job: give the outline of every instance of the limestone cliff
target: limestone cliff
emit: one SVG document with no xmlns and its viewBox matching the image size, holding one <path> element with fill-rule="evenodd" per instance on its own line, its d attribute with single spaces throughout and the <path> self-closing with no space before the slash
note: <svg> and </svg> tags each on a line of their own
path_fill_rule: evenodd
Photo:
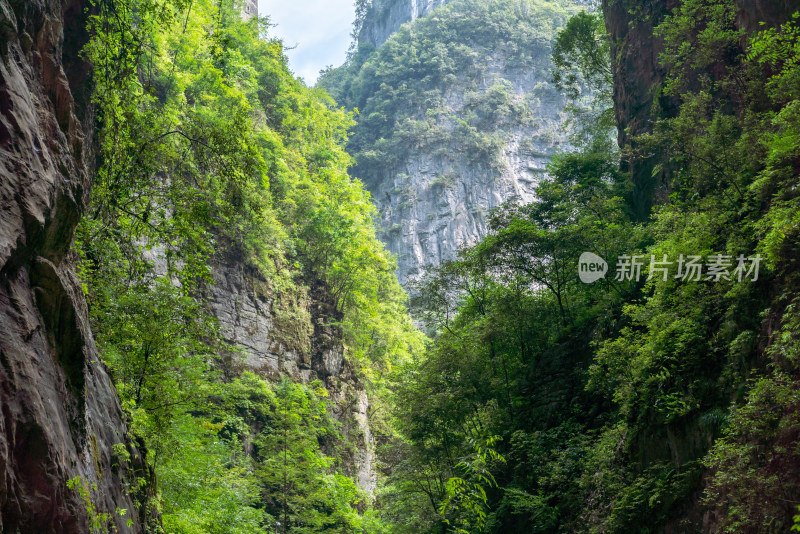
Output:
<svg viewBox="0 0 800 534">
<path fill-rule="evenodd" d="M 228 358 L 261 376 L 274 380 L 287 376 L 300 382 L 321 381 L 330 395 L 332 414 L 342 425 L 343 434 L 350 443 L 352 457 L 342 458 L 344 467 L 362 489 L 371 495 L 375 488 L 374 442 L 368 417 L 369 401 L 367 393 L 346 358 L 341 327 L 337 326 L 343 315 L 330 303 L 324 287 L 316 283 L 308 294 L 295 295 L 290 304 L 279 302 L 264 275 L 237 252 L 230 249 L 219 253 L 213 263 L 214 283 L 207 287 L 205 296 L 212 314 L 218 319 L 222 336 L 235 350 Z"/>
<path fill-rule="evenodd" d="M 435 8 L 448 3 L 453 0 L 373 0 L 369 5 L 360 24 L 358 35 L 359 44 L 367 43 L 376 48 L 380 46 L 405 23 L 410 22 L 427 15 Z"/>
<path fill-rule="evenodd" d="M 534 190 L 552 156 L 567 147 L 565 100 L 547 81 L 549 48 L 543 46 L 534 50 L 541 63 L 534 68 L 509 68 L 504 51 L 499 51 L 486 66 L 483 78 L 472 92 L 459 83 L 445 91 L 443 104 L 451 115 L 437 124 L 437 132 L 424 142 L 407 148 L 395 164 L 361 174 L 357 168 L 355 174 L 363 178 L 379 210 L 383 241 L 398 260 L 398 277 L 403 282 L 418 277 L 426 267 L 453 258 L 459 247 L 473 244 L 487 234 L 486 215 L 507 201 L 529 202 L 535 199 Z M 494 134 L 491 147 L 470 146 L 472 140 L 461 137 L 463 125 L 459 120 L 477 100 L 506 88 L 512 104 L 518 106 L 526 116 L 509 116 L 504 124 L 494 124 L 483 130 Z M 417 109 L 419 116 L 424 116 L 426 109 Z"/>
<path fill-rule="evenodd" d="M 243 0 L 242 8 L 242 12 L 245 17 L 258 16 L 258 0 Z"/>
<path fill-rule="evenodd" d="M 567 101 L 551 83 L 551 44 L 558 30 L 585 2 L 520 2 L 459 0 L 433 10 L 440 2 L 413 2 L 409 0 L 376 0 L 367 12 L 359 37 L 360 44 L 383 45 L 366 57 L 363 45 L 347 65 L 322 77 L 320 82 L 342 105 L 359 109 L 358 123 L 347 148 L 358 160 L 352 173 L 366 184 L 380 213 L 381 238 L 398 260 L 398 277 L 403 283 L 420 275 L 425 267 L 453 257 L 460 246 L 473 244 L 486 234 L 487 213 L 507 201 L 529 202 L 534 199 L 534 190 L 553 154 L 568 149 Z M 387 33 L 409 19 L 411 23 L 400 27 L 390 38 Z"/>
<path fill-rule="evenodd" d="M 129 438 L 116 393 L 95 348 L 88 324 L 86 303 L 68 251 L 90 184 L 91 144 L 87 103 L 82 89 L 88 70 L 76 54 L 84 41 L 86 3 L 76 0 L 31 0 L 23 2 L 0 1 L 0 531 L 11 533 L 83 533 L 89 530 L 86 504 L 75 490 L 68 489 L 66 481 L 78 478 L 88 489 L 97 514 L 109 513 L 119 532 L 142 532 L 147 511 L 128 493 L 137 475 L 143 477 L 141 455 Z M 117 508 L 128 510 L 124 519 L 114 513 Z M 126 450 L 134 463 L 122 460 Z"/>
</svg>

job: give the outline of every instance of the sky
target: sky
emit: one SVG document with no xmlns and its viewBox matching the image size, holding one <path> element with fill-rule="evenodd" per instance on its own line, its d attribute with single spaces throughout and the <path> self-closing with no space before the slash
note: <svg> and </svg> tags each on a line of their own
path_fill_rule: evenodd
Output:
<svg viewBox="0 0 800 534">
<path fill-rule="evenodd" d="M 261 16 L 269 16 L 273 24 L 278 24 L 272 30 L 272 34 L 282 39 L 287 48 L 297 47 L 286 52 L 291 70 L 298 76 L 302 77 L 309 86 L 316 82 L 319 71 L 329 65 L 339 66 L 344 62 L 347 49 L 350 43 L 350 34 L 354 17 L 354 0 L 259 0 L 259 11 Z"/>
</svg>

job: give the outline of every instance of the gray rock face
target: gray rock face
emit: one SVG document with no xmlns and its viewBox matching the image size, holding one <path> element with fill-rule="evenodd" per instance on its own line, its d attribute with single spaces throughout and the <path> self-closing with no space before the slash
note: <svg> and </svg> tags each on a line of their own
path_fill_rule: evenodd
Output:
<svg viewBox="0 0 800 534">
<path fill-rule="evenodd" d="M 352 458 L 344 458 L 344 463 L 354 465 L 355 469 L 352 473 L 357 485 L 369 495 L 373 495 L 377 485 L 377 474 L 374 466 L 375 458 L 375 444 L 369 421 L 369 398 L 365 390 L 353 386 L 345 381 L 338 381 L 327 388 L 335 407 L 334 415 L 343 425 L 343 432 L 350 437 L 355 446 Z"/>
<path fill-rule="evenodd" d="M 242 10 L 242 14 L 246 17 L 258 16 L 258 0 L 243 0 Z"/>
<path fill-rule="evenodd" d="M 315 291 L 313 296 L 301 295 L 290 311 L 278 304 L 261 272 L 234 254 L 218 258 L 213 267 L 214 284 L 207 287 L 207 301 L 213 315 L 218 319 L 223 338 L 241 354 L 244 366 L 266 377 L 275 378 L 287 376 L 306 382 L 316 379 L 341 378 L 345 367 L 344 349 L 341 328 L 333 324 L 341 320 L 341 314 L 331 306 L 325 304 L 323 291 Z"/>
<path fill-rule="evenodd" d="M 85 37 L 84 5 L 81 1 L 39 0 L 16 2 L 0 0 L 0 531 L 11 533 L 88 533 L 87 509 L 76 491 L 68 489 L 66 481 L 79 477 L 88 488 L 98 513 L 111 513 L 120 532 L 143 532 L 143 521 L 128 488 L 135 487 L 133 476 L 147 476 L 138 450 L 131 442 L 113 386 L 95 348 L 89 328 L 87 307 L 68 252 L 89 184 L 89 146 L 81 120 L 86 119 L 85 100 L 76 106 L 74 95 L 88 69 L 76 56 Z M 114 457 L 114 444 L 119 444 L 130 453 L 133 463 L 111 467 L 122 460 Z M 114 514 L 116 508 L 127 509 L 132 526 Z"/>
<path fill-rule="evenodd" d="M 240 350 L 246 367 L 266 377 L 276 378 L 284 375 L 308 382 L 311 378 L 310 332 L 308 328 L 300 332 L 301 339 L 293 344 L 286 341 L 286 336 L 273 310 L 274 299 L 266 288 L 266 282 L 257 270 L 231 258 L 221 258 L 214 265 L 213 274 L 215 284 L 209 286 L 207 295 L 212 314 L 218 319 L 223 337 L 227 342 Z"/>
<path fill-rule="evenodd" d="M 449 3 L 454 0 L 372 0 L 368 8 L 358 33 L 358 43 L 368 43 L 378 48 L 404 24 L 426 16 L 439 7 Z M 601 0 L 573 0 L 573 4 L 594 7 L 598 5 Z"/>
<path fill-rule="evenodd" d="M 435 8 L 448 3 L 453 0 L 373 0 L 367 12 L 359 32 L 358 39 L 359 43 L 370 43 L 376 48 L 382 44 L 405 23 L 409 22 L 427 15 Z"/>
<path fill-rule="evenodd" d="M 497 20 L 485 20 L 486 31 L 481 33 L 479 17 L 491 17 L 492 10 L 482 11 L 473 3 L 443 0 L 372 0 L 361 28 L 358 41 L 380 46 L 404 23 L 411 22 L 407 30 L 398 31 L 397 42 L 388 43 L 365 61 L 357 86 L 373 88 L 373 94 L 357 94 L 360 115 L 351 146 L 359 164 L 351 172 L 363 181 L 379 211 L 380 237 L 398 260 L 397 276 L 405 286 L 427 268 L 453 258 L 460 247 L 474 244 L 486 235 L 488 212 L 507 202 L 527 203 L 535 200 L 534 191 L 553 155 L 569 148 L 567 101 L 552 84 L 551 44 L 560 24 L 565 23 L 570 13 L 596 4 L 595 0 L 576 0 L 546 5 L 521 1 L 512 15 L 528 19 L 528 33 L 502 32 Z M 468 65 L 453 74 L 441 75 L 433 52 L 438 47 L 454 52 L 440 53 Z M 397 111 L 392 95 L 400 95 L 405 107 Z M 392 125 L 392 132 L 383 131 L 382 117 Z M 397 79 L 393 73 L 399 69 L 409 77 Z M 404 62 L 394 70 L 391 60 Z M 519 42 L 511 42 L 509 35 L 515 35 Z"/>
<path fill-rule="evenodd" d="M 490 63 L 478 88 L 470 92 L 464 79 L 448 88 L 444 96 L 446 110 L 452 116 L 439 121 L 437 136 L 398 155 L 400 163 L 363 178 L 380 213 L 381 238 L 398 260 L 397 276 L 403 284 L 421 275 L 425 268 L 453 258 L 460 247 L 474 244 L 487 234 L 487 213 L 508 201 L 527 203 L 535 200 L 534 188 L 546 173 L 546 167 L 554 154 L 568 147 L 565 106 L 567 101 L 549 83 L 549 46 L 542 45 L 535 53 L 540 60 L 535 68 L 516 69 L 507 65 L 505 53 L 499 50 Z M 512 104 L 525 112 L 525 116 L 512 116 L 495 123 L 486 123 L 479 132 L 495 136 L 500 141 L 491 154 L 476 154 L 475 148 L 461 139 L 458 134 L 459 123 L 456 119 L 467 115 L 467 108 L 493 88 L 509 86 Z"/>
<path fill-rule="evenodd" d="M 342 423 L 344 435 L 350 436 L 356 446 L 354 457 L 344 459 L 344 464 L 361 488 L 371 495 L 375 487 L 374 442 L 367 417 L 368 403 L 367 393 L 356 378 L 346 360 L 341 328 L 332 324 L 342 320 L 341 314 L 326 303 L 325 292 L 320 287 L 313 287 L 310 295 L 301 295 L 289 306 L 279 304 L 265 279 L 258 269 L 252 267 L 238 254 L 232 251 L 216 258 L 213 268 L 214 284 L 208 286 L 206 295 L 212 314 L 218 319 L 223 337 L 231 345 L 237 347 L 237 355 L 242 357 L 244 367 L 272 380 L 287 376 L 306 383 L 316 379 L 321 380 L 331 396 L 334 417 Z"/>
</svg>

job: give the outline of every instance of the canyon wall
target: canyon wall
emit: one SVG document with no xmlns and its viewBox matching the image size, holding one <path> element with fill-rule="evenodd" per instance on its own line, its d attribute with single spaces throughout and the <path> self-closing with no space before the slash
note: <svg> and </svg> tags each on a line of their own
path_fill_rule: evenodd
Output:
<svg viewBox="0 0 800 534">
<path fill-rule="evenodd" d="M 147 516 L 143 495 L 134 495 L 135 478 L 145 476 L 140 453 L 130 439 L 114 387 L 98 355 L 89 329 L 86 303 L 69 251 L 73 232 L 83 210 L 91 178 L 91 116 L 85 90 L 88 68 L 76 55 L 85 41 L 85 11 L 88 1 L 30 0 L 23 2 L 0 1 L 0 532 L 79 534 L 89 531 L 87 505 L 67 483 L 70 479 L 85 487 L 98 515 L 108 513 L 120 533 L 142 532 Z M 127 510 L 124 518 L 115 513 L 118 508 Z"/>
<path fill-rule="evenodd" d="M 603 0 L 602 5 L 607 30 L 610 37 L 614 85 L 613 96 L 620 146 L 637 149 L 636 136 L 652 131 L 653 122 L 659 117 L 670 117 L 677 111 L 679 103 L 674 98 L 663 96 L 660 89 L 666 75 L 658 57 L 664 50 L 663 40 L 654 34 L 654 30 L 672 10 L 681 5 L 681 0 Z M 669 169 L 669 154 L 655 154 L 648 157 L 637 157 L 624 162 L 631 175 L 634 188 L 634 202 L 638 217 L 645 219 L 655 203 L 665 201 L 669 193 L 665 174 Z M 784 23 L 798 8 L 797 3 L 790 0 L 736 0 L 738 25 L 748 33 L 760 30 L 762 23 L 774 27 Z M 653 172 L 658 164 L 662 164 L 664 170 Z"/>
<path fill-rule="evenodd" d="M 358 33 L 358 43 L 363 44 L 367 43 L 376 48 L 380 46 L 405 23 L 410 22 L 427 15 L 434 9 L 448 3 L 453 0 L 372 0 L 367 9 L 365 16 Z"/>
<path fill-rule="evenodd" d="M 637 136 L 652 132 L 657 119 L 674 117 L 681 103 L 675 98 L 662 96 L 662 90 L 667 74 L 658 57 L 665 51 L 663 41 L 653 30 L 675 9 L 682 5 L 682 0 L 603 0 L 603 12 L 611 44 L 614 85 L 613 95 L 620 146 L 632 149 L 622 154 L 637 153 Z M 677 464 L 683 464 L 703 456 L 711 446 L 715 437 L 709 434 L 701 421 L 691 420 L 678 429 L 670 429 L 665 438 L 654 432 L 641 436 L 634 447 L 642 470 L 661 461 L 673 461 Z M 734 505 L 737 487 L 727 487 L 733 494 L 730 501 L 719 499 L 710 506 L 702 500 L 708 497 L 705 491 L 714 481 L 714 470 L 706 470 L 692 491 L 690 497 L 676 509 L 660 531 L 667 533 L 681 533 L 690 530 L 701 532 L 718 532 L 726 514 L 737 515 L 729 511 Z M 653 206 L 666 202 L 671 191 L 668 175 L 671 153 L 648 151 L 649 156 L 631 158 L 623 163 L 631 173 L 636 211 L 640 219 L 648 219 Z M 747 35 L 768 27 L 776 27 L 787 21 L 798 8 L 797 3 L 789 1 L 735 0 L 737 26 Z M 769 511 L 772 504 L 767 496 L 759 496 L 764 500 L 757 506 Z M 759 446 L 770 450 L 780 448 L 777 444 L 763 442 Z M 756 369 L 769 359 L 762 354 L 762 360 L 749 363 Z M 764 338 L 760 343 L 762 349 L 771 342 Z M 780 524 L 781 519 L 773 515 L 769 519 Z M 792 479 L 791 471 L 786 471 L 787 483 Z M 722 65 L 718 72 L 724 72 L 730 65 Z M 768 320 L 770 324 L 779 322 L 773 317 Z M 709 67 L 703 74 L 714 73 Z"/>
<path fill-rule="evenodd" d="M 488 64 L 474 90 L 470 91 L 469 75 L 464 76 L 444 91 L 443 104 L 452 116 L 438 122 L 436 132 L 422 142 L 412 144 L 397 153 L 398 162 L 360 174 L 358 167 L 354 173 L 363 179 L 379 211 L 380 237 L 397 258 L 399 279 L 404 283 L 421 275 L 425 268 L 453 258 L 460 247 L 475 243 L 487 234 L 487 214 L 507 201 L 526 203 L 535 200 L 534 188 L 545 174 L 547 165 L 554 154 L 568 148 L 565 107 L 566 101 L 548 81 L 550 48 L 543 44 L 532 51 L 538 63 L 520 68 L 509 67 L 505 51 L 499 50 Z M 477 120 L 490 122 L 484 131 L 496 135 L 492 148 L 472 146 L 471 140 L 460 135 L 462 124 L 459 120 L 482 95 L 507 88 L 511 101 L 529 115 L 508 115 L 495 124 L 489 115 Z M 426 109 L 418 108 L 418 117 L 424 117 Z"/>
<path fill-rule="evenodd" d="M 212 313 L 218 320 L 222 337 L 234 350 L 226 358 L 236 374 L 243 367 L 273 381 L 285 376 L 303 383 L 320 380 L 330 395 L 331 415 L 341 423 L 344 437 L 352 444 L 351 457 L 342 458 L 345 469 L 370 496 L 375 489 L 376 477 L 374 461 L 375 445 L 368 418 L 369 400 L 366 390 L 347 361 L 341 326 L 342 314 L 331 304 L 323 287 L 314 285 L 309 295 L 298 295 L 290 310 L 280 305 L 263 274 L 233 250 L 222 250 L 213 261 L 214 284 L 208 285 L 204 296 Z"/>
</svg>

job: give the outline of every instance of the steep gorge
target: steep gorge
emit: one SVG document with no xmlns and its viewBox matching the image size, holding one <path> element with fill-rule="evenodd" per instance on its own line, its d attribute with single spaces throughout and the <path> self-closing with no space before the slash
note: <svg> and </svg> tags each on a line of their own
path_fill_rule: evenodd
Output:
<svg viewBox="0 0 800 534">
<path fill-rule="evenodd" d="M 322 76 L 337 103 L 293 78 L 280 42 L 262 38 L 269 29 L 214 0 L 97 3 L 134 9 L 100 13 L 90 48 L 82 2 L 0 0 L 0 528 L 14 534 L 101 531 L 186 533 L 347 532 L 672 532 L 778 532 L 790 528 L 800 486 L 798 264 L 798 29 L 754 35 L 790 20 L 792 1 L 605 1 L 620 152 L 570 144 L 563 98 L 550 82 L 552 38 L 580 5 L 539 0 L 375 1 L 360 20 L 361 44 L 347 64 Z M 764 256 L 761 277 L 695 282 L 671 280 L 578 282 L 573 271 L 578 252 L 607 246 L 612 253 L 681 254 L 699 251 Z M 461 244 L 475 244 L 424 287 L 434 337 L 426 347 L 407 316 L 393 261 L 376 239 L 376 220 L 406 282 L 454 255 Z M 374 212 L 343 147 L 352 126 L 348 147 L 379 211 Z M 678 65 L 668 57 L 682 46 L 690 59 Z M 114 55 L 139 40 L 141 54 Z M 359 108 L 356 124 L 338 105 Z M 486 212 L 501 207 L 488 232 Z"/>
<path fill-rule="evenodd" d="M 286 486 L 287 454 L 292 453 L 293 484 L 291 521 L 359 524 L 376 485 L 374 442 L 365 374 L 401 355 L 418 337 L 402 311 L 402 292 L 387 267 L 389 259 L 374 235 L 371 204 L 345 171 L 348 161 L 340 142 L 350 120 L 291 76 L 279 42 L 260 40 L 261 23 L 250 17 L 255 3 L 101 2 L 91 10 L 86 2 L 1 2 L 2 76 L 2 334 L 0 338 L 0 528 L 5 532 L 155 531 L 163 528 L 223 528 L 253 532 L 290 513 Z M 144 55 L 156 63 L 167 57 L 170 65 L 148 80 L 139 68 Z M 253 80 L 242 80 L 228 61 L 240 61 L 245 50 Z M 179 56 L 179 51 L 188 26 L 198 45 Z M 362 340 L 385 327 L 392 332 L 379 335 L 389 349 Z M 174 73 L 197 77 L 176 91 Z M 271 462 L 282 446 L 284 466 L 255 468 Z M 124 47 L 137 40 L 151 45 L 132 54 Z M 304 507 L 319 506 L 321 519 L 308 516 Z M 349 239 L 330 240 L 333 230 L 349 233 Z M 208 85 L 202 74 L 211 73 L 222 81 Z M 202 24 L 215 25 L 216 32 L 195 31 Z M 238 142 L 219 141 L 223 131 Z"/>
</svg>

